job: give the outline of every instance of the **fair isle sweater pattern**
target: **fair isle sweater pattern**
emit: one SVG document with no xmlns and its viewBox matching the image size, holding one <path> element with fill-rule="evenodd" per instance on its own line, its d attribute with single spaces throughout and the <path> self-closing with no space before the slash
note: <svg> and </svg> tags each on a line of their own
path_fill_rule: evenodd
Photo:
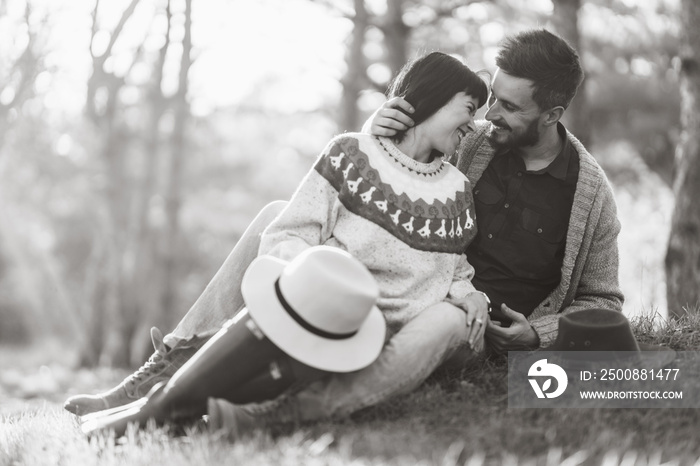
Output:
<svg viewBox="0 0 700 466">
<path fill-rule="evenodd" d="M 418 183 L 430 183 L 437 192 L 443 191 L 445 201 L 436 198 L 428 202 L 423 198 L 412 199 L 405 193 L 398 193 L 391 184 L 383 181 L 382 174 L 372 163 L 368 154 L 362 151 L 358 139 L 347 134 L 336 138 L 317 161 L 313 168 L 338 192 L 338 199 L 348 211 L 374 223 L 414 249 L 431 252 L 462 254 L 477 231 L 473 217 L 471 188 L 466 177 L 459 187 L 440 182 L 445 171 L 455 168 L 445 163 L 436 164 L 434 170 L 415 170 L 403 162 L 395 147 L 389 140 L 382 138 L 372 139 L 396 165 L 397 169 L 411 174 Z"/>
</svg>

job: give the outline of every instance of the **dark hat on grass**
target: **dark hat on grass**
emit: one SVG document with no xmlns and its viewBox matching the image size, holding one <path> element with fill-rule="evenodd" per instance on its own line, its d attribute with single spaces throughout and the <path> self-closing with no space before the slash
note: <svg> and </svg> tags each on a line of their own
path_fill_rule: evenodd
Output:
<svg viewBox="0 0 700 466">
<path fill-rule="evenodd" d="M 586 364 L 603 360 L 612 360 L 630 365 L 642 363 L 656 367 L 663 367 L 675 359 L 675 350 L 662 346 L 638 342 L 633 333 L 628 320 L 621 312 L 604 309 L 587 309 L 562 315 L 559 320 L 559 328 L 557 337 L 554 344 L 542 350 L 568 352 L 560 357 L 570 362 Z"/>
</svg>

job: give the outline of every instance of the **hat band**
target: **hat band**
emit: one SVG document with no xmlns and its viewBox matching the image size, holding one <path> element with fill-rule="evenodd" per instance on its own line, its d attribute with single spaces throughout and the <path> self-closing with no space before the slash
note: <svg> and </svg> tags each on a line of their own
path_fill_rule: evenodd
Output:
<svg viewBox="0 0 700 466">
<path fill-rule="evenodd" d="M 276 294 L 281 305 L 294 321 L 298 323 L 304 329 L 316 335 L 324 338 L 336 340 L 347 339 L 357 334 L 357 331 L 346 333 L 336 333 L 328 332 L 312 325 L 302 318 L 303 317 L 296 312 L 283 296 L 279 284 L 279 277 L 275 282 L 275 288 Z"/>
</svg>

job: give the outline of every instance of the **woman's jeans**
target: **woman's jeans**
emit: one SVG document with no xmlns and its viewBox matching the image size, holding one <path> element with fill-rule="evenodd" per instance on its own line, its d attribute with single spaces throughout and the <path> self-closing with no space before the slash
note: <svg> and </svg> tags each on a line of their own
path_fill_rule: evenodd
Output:
<svg viewBox="0 0 700 466">
<path fill-rule="evenodd" d="M 465 312 L 450 304 L 440 303 L 426 309 L 408 323 L 386 343 L 377 360 L 369 366 L 359 371 L 333 374 L 270 402 L 245 406 L 253 414 L 259 414 L 267 420 L 289 422 L 320 419 L 345 415 L 415 389 L 439 366 L 451 357 L 468 358 L 472 353 L 466 343 L 468 332 Z M 163 340 L 171 347 L 181 339 L 187 339 L 195 335 L 206 337 L 213 335 L 244 306 L 240 285 L 247 267 L 257 255 L 262 232 L 287 204 L 282 201 L 275 201 L 264 208 L 253 221 L 204 291 L 175 329 Z"/>
</svg>

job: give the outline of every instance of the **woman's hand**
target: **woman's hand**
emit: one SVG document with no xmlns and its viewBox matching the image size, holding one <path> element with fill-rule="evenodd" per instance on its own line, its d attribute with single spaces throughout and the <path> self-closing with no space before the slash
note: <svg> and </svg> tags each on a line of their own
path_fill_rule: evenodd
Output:
<svg viewBox="0 0 700 466">
<path fill-rule="evenodd" d="M 469 329 L 468 342 L 471 348 L 478 350 L 481 348 L 488 319 L 488 311 L 489 305 L 484 295 L 479 292 L 473 292 L 460 299 L 448 299 L 447 301 L 463 310 L 467 315 L 467 326 Z"/>
<path fill-rule="evenodd" d="M 408 115 L 399 109 L 403 109 L 406 112 L 413 113 L 414 109 L 407 101 L 400 97 L 395 97 L 384 103 L 367 121 L 363 126 L 363 132 L 378 136 L 392 137 L 399 131 L 405 130 L 413 126 L 414 122 Z"/>
</svg>

